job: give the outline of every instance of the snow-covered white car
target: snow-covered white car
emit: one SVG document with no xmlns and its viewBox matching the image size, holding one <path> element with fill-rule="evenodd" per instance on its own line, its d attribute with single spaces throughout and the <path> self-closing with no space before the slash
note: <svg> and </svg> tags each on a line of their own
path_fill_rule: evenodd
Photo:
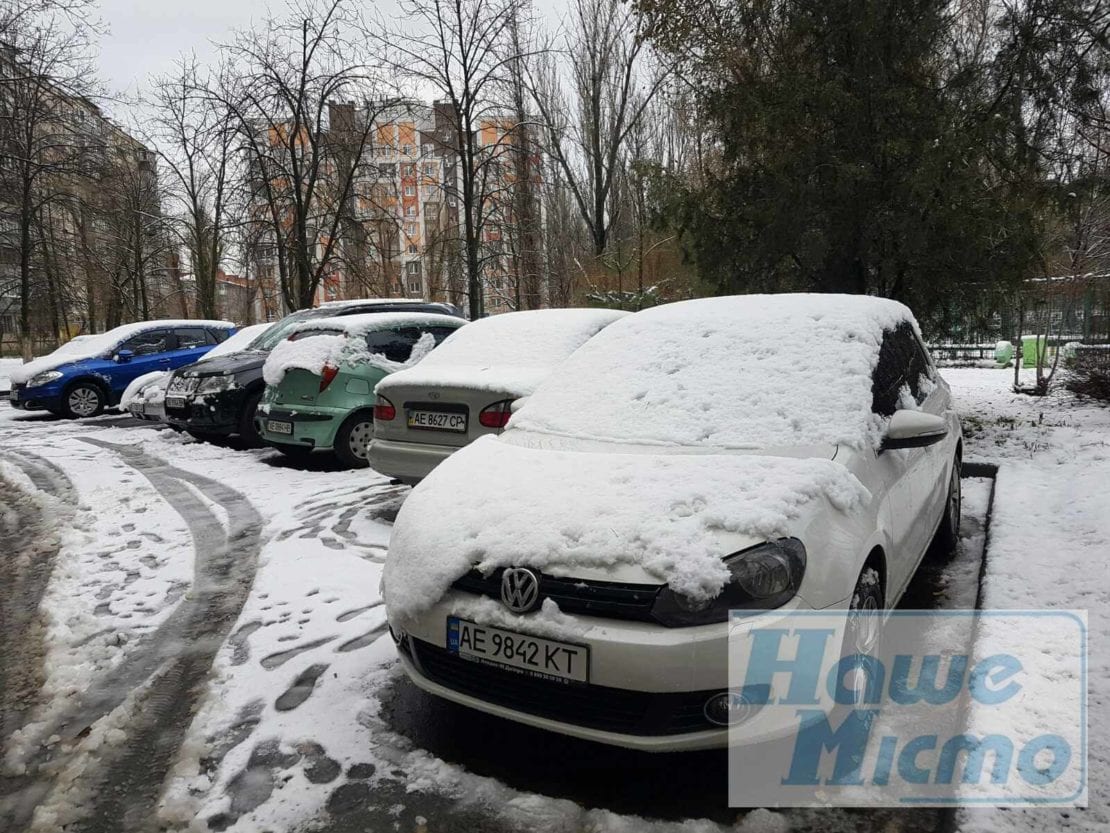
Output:
<svg viewBox="0 0 1110 833">
<path fill-rule="evenodd" d="M 457 331 L 416 366 L 388 376 L 377 385 L 373 441 L 368 451 L 371 468 L 409 484 L 419 482 L 441 461 L 480 436 L 500 433 L 509 421 L 514 403 L 530 395 L 558 364 L 605 327 L 629 313 L 605 309 L 548 309 L 508 313 L 481 319 Z"/>
<path fill-rule="evenodd" d="M 509 719 L 595 741 L 654 751 L 708 748 L 728 744 L 730 722 L 752 741 L 785 733 L 780 710 L 729 709 L 727 651 L 729 610 L 761 610 L 761 624 L 798 609 L 878 611 L 896 606 L 931 542 L 953 548 L 959 526 L 961 432 L 947 386 L 934 368 L 909 309 L 894 300 L 827 295 L 756 295 L 687 301 L 650 309 L 619 320 L 588 341 L 539 386 L 500 436 L 481 438 L 444 461 L 409 496 L 396 519 L 382 581 L 388 617 L 406 672 L 418 686 L 439 696 Z M 856 650 L 873 649 L 879 615 L 856 616 Z"/>
<path fill-rule="evenodd" d="M 173 371 L 156 371 L 138 377 L 128 385 L 120 399 L 119 409 L 130 413 L 133 417 L 147 421 L 164 422 L 166 417 L 165 404 L 166 390 L 174 373 Z M 273 322 L 242 327 L 233 335 L 211 349 L 195 363 L 198 364 L 247 349 L 253 342 L 274 326 Z"/>
</svg>

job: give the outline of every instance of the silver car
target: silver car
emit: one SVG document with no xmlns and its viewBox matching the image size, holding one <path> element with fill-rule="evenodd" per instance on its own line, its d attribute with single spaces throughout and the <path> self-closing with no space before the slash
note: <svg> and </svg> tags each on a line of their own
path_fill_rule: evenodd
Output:
<svg viewBox="0 0 1110 833">
<path fill-rule="evenodd" d="M 374 423 L 374 438 L 369 450 L 370 466 L 377 471 L 413 485 L 454 452 L 482 435 L 499 434 L 507 425 L 515 403 L 525 398 L 562 362 L 599 331 L 629 313 L 603 309 L 550 309 L 509 313 L 476 321 L 452 335 L 436 350 L 414 367 L 391 375 L 378 384 Z"/>
</svg>

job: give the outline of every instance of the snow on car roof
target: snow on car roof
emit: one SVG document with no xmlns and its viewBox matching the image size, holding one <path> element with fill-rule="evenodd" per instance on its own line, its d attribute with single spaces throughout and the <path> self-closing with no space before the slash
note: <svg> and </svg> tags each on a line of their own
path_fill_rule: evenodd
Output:
<svg viewBox="0 0 1110 833">
<path fill-rule="evenodd" d="M 837 444 L 860 448 L 881 442 L 882 419 L 871 412 L 871 374 L 876 364 L 884 332 L 914 318 L 908 308 L 898 302 L 873 297 L 823 294 L 781 294 L 709 298 L 663 305 L 629 316 L 604 329 L 555 370 L 513 417 L 510 428 L 614 442 L 748 449 Z"/>
<path fill-rule="evenodd" d="M 463 322 L 458 317 L 428 313 L 398 313 L 375 313 L 316 319 L 304 322 L 296 327 L 290 337 L 276 345 L 267 357 L 263 370 L 263 378 L 268 385 L 279 385 L 290 369 L 301 369 L 319 375 L 327 364 L 337 366 L 345 362 L 361 363 L 372 359 L 365 343 L 355 343 L 349 336 L 359 336 L 372 331 L 401 326 L 432 327 L 436 326 L 459 327 Z M 435 345 L 434 339 L 427 335 L 427 344 L 423 338 L 413 349 L 410 359 L 404 363 L 391 362 L 378 354 L 371 360 L 391 371 L 406 367 L 424 357 Z M 322 334 L 298 340 L 297 335 L 316 331 Z"/>
<path fill-rule="evenodd" d="M 391 616 L 411 617 L 434 605 L 454 582 L 474 566 L 485 573 L 504 566 L 528 566 L 566 576 L 580 575 L 582 570 L 634 565 L 692 600 L 716 597 L 729 578 L 719 533 L 744 533 L 757 541 L 790 536 L 813 502 L 826 501 L 838 512 L 851 512 L 871 499 L 867 490 L 845 467 L 829 459 L 797 459 L 741 453 L 600 453 L 522 446 L 510 441 L 509 433 L 499 438 L 485 436 L 455 453 L 410 493 L 396 518 L 384 571 L 385 597 Z"/>
<path fill-rule="evenodd" d="M 453 334 L 434 352 L 416 366 L 388 377 L 378 387 L 383 390 L 400 386 L 427 386 L 446 385 L 480 389 L 497 389 L 523 396 L 529 394 L 553 369 L 584 343 L 608 325 L 630 313 L 605 309 L 547 309 L 515 312 L 488 317 L 472 323 Z"/>
<path fill-rule="evenodd" d="M 361 334 L 371 330 L 387 329 L 391 327 L 409 324 L 428 326 L 438 324 L 445 324 L 449 326 L 457 326 L 461 320 L 457 317 L 444 314 L 421 312 L 386 312 L 382 313 L 369 313 L 311 319 L 300 324 L 292 332 L 297 333 L 313 330 L 322 330 L 339 331 L 349 334 Z"/>
<path fill-rule="evenodd" d="M 39 373 L 55 369 L 63 365 L 100 356 L 130 337 L 149 330 L 170 327 L 210 327 L 222 329 L 236 327 L 231 321 L 187 319 L 160 319 L 125 324 L 103 333 L 82 336 L 79 344 L 75 346 L 72 341 L 47 355 L 36 359 L 13 370 L 11 377 L 12 383 L 23 383 Z"/>
</svg>

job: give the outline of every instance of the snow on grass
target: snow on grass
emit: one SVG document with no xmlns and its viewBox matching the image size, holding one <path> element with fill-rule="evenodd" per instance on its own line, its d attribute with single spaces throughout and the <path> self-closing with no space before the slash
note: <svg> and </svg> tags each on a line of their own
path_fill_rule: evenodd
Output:
<svg viewBox="0 0 1110 833">
<path fill-rule="evenodd" d="M 0 393 L 10 392 L 11 388 L 11 374 L 24 363 L 18 358 L 0 358 Z"/>
<path fill-rule="evenodd" d="M 1013 808 L 1008 810 L 962 809 L 958 824 L 963 830 L 988 833 L 1061 829 L 1104 832 L 1110 824 L 1110 698 L 1105 689 L 1110 667 L 1110 586 L 1105 579 L 1105 564 L 1110 547 L 1110 411 L 1104 405 L 1078 399 L 1060 389 L 1044 399 L 1011 393 L 1012 370 L 949 369 L 944 371 L 964 420 L 966 458 L 999 462 L 984 589 L 984 607 L 999 609 L 1086 609 L 1089 617 L 1088 697 L 1089 757 L 1089 807 L 1085 809 Z M 1072 704 L 1059 703 L 1049 691 L 1035 704 L 1038 709 L 1065 710 Z"/>
</svg>

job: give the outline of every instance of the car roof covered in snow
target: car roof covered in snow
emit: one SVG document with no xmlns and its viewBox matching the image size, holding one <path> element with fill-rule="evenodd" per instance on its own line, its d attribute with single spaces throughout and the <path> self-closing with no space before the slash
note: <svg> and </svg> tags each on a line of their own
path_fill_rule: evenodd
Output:
<svg viewBox="0 0 1110 833">
<path fill-rule="evenodd" d="M 419 312 L 385 312 L 383 313 L 370 313 L 312 319 L 299 325 L 293 330 L 293 334 L 316 330 L 322 330 L 356 335 L 375 330 L 380 330 L 400 326 L 434 326 L 438 324 L 455 327 L 461 323 L 459 317 L 443 314 Z"/>
<path fill-rule="evenodd" d="M 13 383 L 23 383 L 39 373 L 55 369 L 67 364 L 100 356 L 134 335 L 150 330 L 172 327 L 204 327 L 220 329 L 235 328 L 235 324 L 229 321 L 190 319 L 159 319 L 121 325 L 104 333 L 84 335 L 76 346 L 70 342 L 53 352 L 16 368 L 11 374 Z"/>
<path fill-rule="evenodd" d="M 880 443 L 883 420 L 872 412 L 871 377 L 885 332 L 914 319 L 908 308 L 898 302 L 874 297 L 822 294 L 782 294 L 720 297 L 674 303 L 645 310 L 614 323 L 585 344 L 547 378 L 512 419 L 510 428 L 564 436 L 628 443 L 745 449 L 844 444 L 857 448 Z"/>
<path fill-rule="evenodd" d="M 468 388 L 505 390 L 519 396 L 528 395 L 560 363 L 583 344 L 611 323 L 630 314 L 624 311 L 604 309 L 547 309 L 506 313 L 476 321 L 455 333 L 418 365 L 388 377 L 378 385 L 382 390 L 404 386 L 455 386 Z"/>
</svg>

